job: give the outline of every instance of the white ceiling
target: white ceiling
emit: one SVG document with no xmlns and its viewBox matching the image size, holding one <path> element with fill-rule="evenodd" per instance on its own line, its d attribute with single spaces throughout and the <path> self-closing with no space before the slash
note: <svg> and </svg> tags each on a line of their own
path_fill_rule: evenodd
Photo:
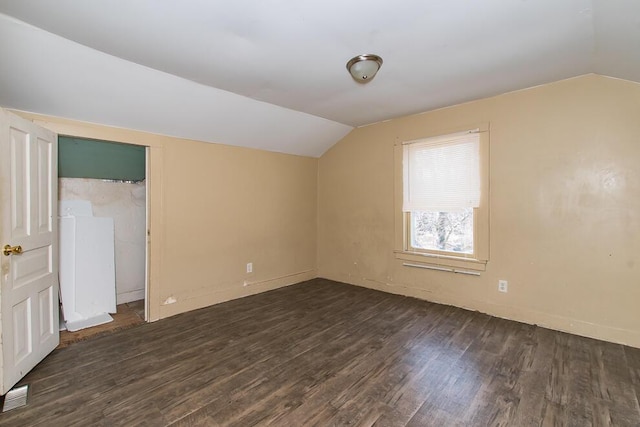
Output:
<svg viewBox="0 0 640 427">
<path fill-rule="evenodd" d="M 112 0 L 103 2 L 75 0 L 0 0 L 0 77 L 0 105 L 13 108 L 201 140 L 318 157 L 353 127 L 593 72 L 640 82 L 640 2 L 635 0 L 430 0 L 367 0 L 262 0 Z M 344 67 L 352 55 L 374 53 L 383 57 L 385 63 L 376 78 L 365 86 L 354 82 Z"/>
</svg>

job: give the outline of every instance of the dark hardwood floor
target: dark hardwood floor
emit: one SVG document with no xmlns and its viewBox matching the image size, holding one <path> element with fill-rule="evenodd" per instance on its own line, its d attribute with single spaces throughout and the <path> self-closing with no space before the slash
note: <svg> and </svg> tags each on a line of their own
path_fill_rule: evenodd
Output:
<svg viewBox="0 0 640 427">
<path fill-rule="evenodd" d="M 154 426 L 242 426 L 261 425 L 294 426 L 321 425 L 431 426 L 640 425 L 640 349 L 579 337 L 459 309 L 318 279 L 305 283 L 203 309 L 82 342 L 54 351 L 21 382 L 31 384 L 29 405 L 0 415 L 0 426 L 88 426 L 145 425 Z"/>
</svg>

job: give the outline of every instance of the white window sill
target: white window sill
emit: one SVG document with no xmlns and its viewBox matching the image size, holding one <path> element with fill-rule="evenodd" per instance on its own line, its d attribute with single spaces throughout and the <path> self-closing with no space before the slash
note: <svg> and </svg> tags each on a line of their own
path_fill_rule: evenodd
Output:
<svg viewBox="0 0 640 427">
<path fill-rule="evenodd" d="M 464 273 L 464 270 L 470 270 L 474 272 L 486 271 L 486 261 L 469 258 L 415 252 L 395 250 L 394 252 L 397 259 L 408 261 L 417 265 L 407 265 L 411 267 L 418 267 L 423 266 L 428 269 L 431 266 L 437 266 L 436 270 Z"/>
</svg>

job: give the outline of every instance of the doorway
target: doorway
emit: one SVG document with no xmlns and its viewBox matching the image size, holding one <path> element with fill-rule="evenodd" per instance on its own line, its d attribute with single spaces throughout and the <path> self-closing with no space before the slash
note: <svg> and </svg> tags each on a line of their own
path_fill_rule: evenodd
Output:
<svg viewBox="0 0 640 427">
<path fill-rule="evenodd" d="M 96 336 L 110 333 L 143 323 L 148 319 L 145 311 L 148 286 L 147 266 L 148 262 L 147 244 L 148 212 L 147 146 L 60 135 L 58 139 L 58 192 L 61 215 L 63 206 L 80 201 L 89 203 L 92 216 L 113 219 L 113 255 L 115 287 L 115 310 L 109 309 L 112 321 L 70 332 L 61 332 L 60 347 Z M 64 281 L 61 279 L 62 299 L 62 315 L 65 310 Z M 61 319 L 61 330 L 65 327 Z"/>
</svg>

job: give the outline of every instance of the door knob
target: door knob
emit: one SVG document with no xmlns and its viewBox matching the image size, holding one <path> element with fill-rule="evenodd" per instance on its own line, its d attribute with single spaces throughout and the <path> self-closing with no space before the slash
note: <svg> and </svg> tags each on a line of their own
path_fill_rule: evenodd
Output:
<svg viewBox="0 0 640 427">
<path fill-rule="evenodd" d="M 21 246 L 20 245 L 16 246 L 5 245 L 3 249 L 3 253 L 6 257 L 12 254 L 21 254 L 23 250 Z"/>
</svg>

